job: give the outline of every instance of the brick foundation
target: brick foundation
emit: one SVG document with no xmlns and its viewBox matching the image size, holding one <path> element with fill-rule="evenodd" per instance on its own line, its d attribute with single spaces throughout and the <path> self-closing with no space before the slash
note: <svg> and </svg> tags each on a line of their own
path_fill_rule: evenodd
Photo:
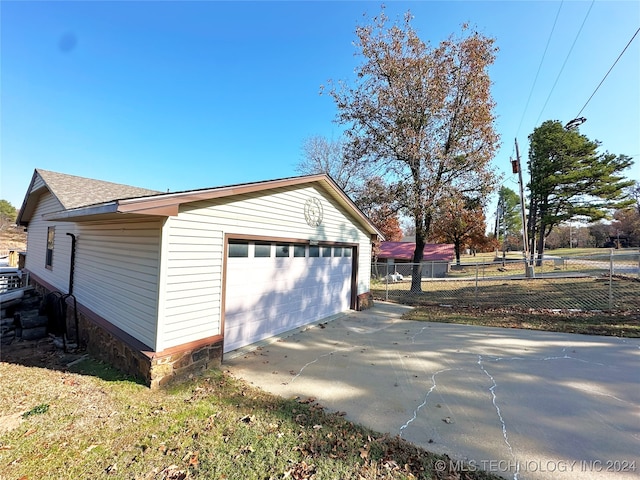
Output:
<svg viewBox="0 0 640 480">
<path fill-rule="evenodd" d="M 154 352 L 131 336 L 79 304 L 77 315 L 79 337 L 79 347 L 94 357 L 104 361 L 121 371 L 134 377 L 153 389 L 163 387 L 175 381 L 187 379 L 192 375 L 205 370 L 219 367 L 222 359 L 222 336 L 212 337 L 180 346 L 173 347 L 161 352 Z M 68 342 L 75 342 L 77 337 L 75 325 L 76 319 L 73 301 L 67 298 L 67 310 L 66 321 Z M 43 297 L 52 291 L 32 277 L 31 282 L 34 287 Z"/>
<path fill-rule="evenodd" d="M 162 387 L 172 382 L 187 379 L 192 375 L 205 370 L 220 367 L 222 356 L 222 342 L 220 341 L 215 343 L 181 350 L 175 353 L 155 357 L 151 359 L 150 372 L 150 380 L 148 384 L 152 389 Z"/>
</svg>

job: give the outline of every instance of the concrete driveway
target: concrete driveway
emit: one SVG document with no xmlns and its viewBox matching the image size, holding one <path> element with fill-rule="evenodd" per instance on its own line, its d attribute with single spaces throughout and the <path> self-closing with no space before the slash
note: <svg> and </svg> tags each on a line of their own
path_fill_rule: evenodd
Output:
<svg viewBox="0 0 640 480">
<path fill-rule="evenodd" d="M 345 411 L 348 419 L 379 431 L 398 435 L 431 451 L 448 454 L 452 459 L 470 461 L 470 468 L 483 469 L 513 479 L 640 479 L 640 340 L 406 321 L 400 318 L 407 307 L 378 302 L 372 310 L 352 312 L 321 325 L 317 325 L 249 352 L 235 352 L 235 357 L 226 355 L 224 364 L 232 373 L 267 391 L 286 397 L 313 397 L 330 411 Z"/>
</svg>

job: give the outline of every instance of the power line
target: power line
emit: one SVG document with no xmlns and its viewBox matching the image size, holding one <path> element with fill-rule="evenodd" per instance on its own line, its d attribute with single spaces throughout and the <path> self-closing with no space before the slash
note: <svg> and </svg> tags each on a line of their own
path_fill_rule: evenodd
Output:
<svg viewBox="0 0 640 480">
<path fill-rule="evenodd" d="M 582 112 L 598 90 L 605 80 L 609 74 L 625 52 L 629 46 L 638 34 L 640 32 L 640 28 L 638 28 L 632 37 L 619 55 L 605 75 L 596 88 L 587 101 L 575 117 L 579 117 Z"/>
<path fill-rule="evenodd" d="M 540 71 L 548 50 L 549 45 L 555 29 L 564 0 L 560 4 L 550 33 L 547 42 L 535 77 L 521 118 L 515 137 L 517 138 L 530 102 L 531 98 L 539 76 Z"/>
<path fill-rule="evenodd" d="M 592 0 L 589 8 L 578 31 L 570 49 L 559 72 L 548 96 L 543 106 L 539 116 L 535 123 L 537 125 L 541 117 L 556 86 L 561 75 L 572 52 L 575 45 L 584 26 L 592 8 L 596 0 Z"/>
</svg>

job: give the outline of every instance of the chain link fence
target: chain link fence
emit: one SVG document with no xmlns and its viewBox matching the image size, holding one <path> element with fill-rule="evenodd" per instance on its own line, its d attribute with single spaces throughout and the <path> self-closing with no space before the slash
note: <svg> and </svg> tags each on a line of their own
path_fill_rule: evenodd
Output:
<svg viewBox="0 0 640 480">
<path fill-rule="evenodd" d="M 445 305 L 495 308 L 508 307 L 589 311 L 629 311 L 640 312 L 640 251 L 611 251 L 603 254 L 565 257 L 545 256 L 543 261 L 528 268 L 523 260 L 498 260 L 491 262 L 466 263 L 459 265 L 436 262 L 425 262 L 421 264 L 421 278 L 419 291 L 412 282 L 416 264 L 407 263 L 385 264 L 381 263 L 372 265 L 372 276 L 371 289 L 376 299 L 418 305 Z"/>
</svg>

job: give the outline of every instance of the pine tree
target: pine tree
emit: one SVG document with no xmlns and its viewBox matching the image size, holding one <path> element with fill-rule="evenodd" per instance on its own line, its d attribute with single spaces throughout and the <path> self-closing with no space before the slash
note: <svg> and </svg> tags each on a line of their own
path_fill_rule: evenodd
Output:
<svg viewBox="0 0 640 480">
<path fill-rule="evenodd" d="M 580 217 L 588 222 L 593 222 L 608 216 L 612 210 L 624 207 L 630 203 L 624 189 L 634 183 L 620 174 L 633 163 L 629 156 L 606 153 L 598 153 L 599 142 L 590 140 L 576 129 L 570 130 L 565 129 L 560 122 L 550 120 L 545 122 L 529 136 L 530 146 L 528 165 L 530 176 L 529 188 L 530 196 L 530 204 L 528 224 L 531 252 L 537 252 L 539 265 L 542 260 L 546 238 L 554 227 L 575 217 Z"/>
</svg>

